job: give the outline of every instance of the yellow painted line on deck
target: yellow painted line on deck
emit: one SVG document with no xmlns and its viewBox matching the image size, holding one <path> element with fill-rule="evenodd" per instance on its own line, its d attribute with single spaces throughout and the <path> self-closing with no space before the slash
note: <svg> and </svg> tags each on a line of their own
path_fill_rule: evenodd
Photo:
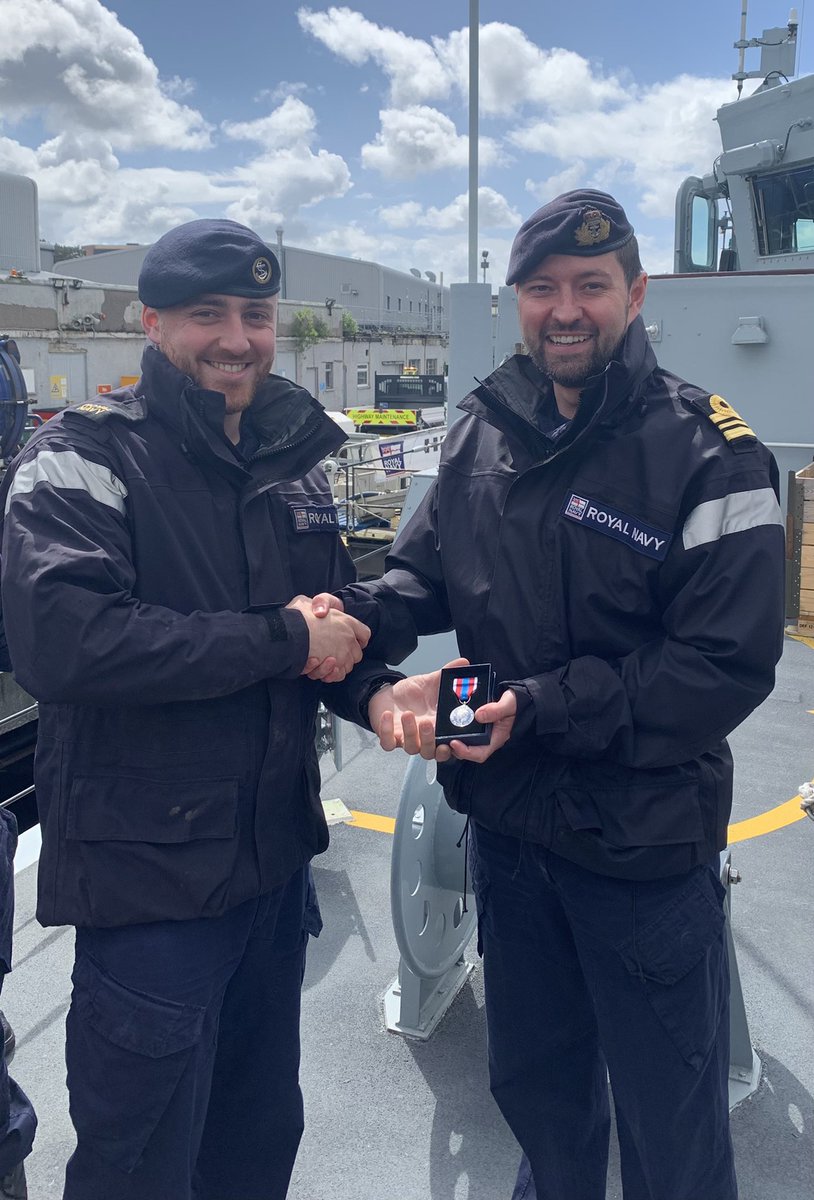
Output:
<svg viewBox="0 0 814 1200">
<path fill-rule="evenodd" d="M 799 794 L 791 799 L 757 816 L 739 821 L 730 825 L 728 831 L 728 841 L 730 845 L 764 835 L 791 825 L 804 818 L 806 814 L 800 809 L 801 798 Z M 353 820 L 345 823 L 349 826 L 368 829 L 393 835 L 395 828 L 395 819 L 381 815 L 351 810 Z"/>
<path fill-rule="evenodd" d="M 760 815 L 730 824 L 728 831 L 728 844 L 732 844 L 761 836 L 793 824 L 806 817 L 800 806 L 801 797 L 797 795 L 791 799 Z M 351 810 L 353 820 L 345 823 L 352 827 L 364 828 L 393 835 L 395 828 L 395 819 L 380 815 Z M 790 633 L 786 635 L 806 644 L 814 650 L 814 639 Z M 814 710 L 806 710 L 813 715 Z"/>
<path fill-rule="evenodd" d="M 388 817 L 376 814 L 365 813 L 360 811 L 351 810 L 353 820 L 345 823 L 352 827 L 359 827 L 385 833 L 393 834 L 395 829 L 395 819 Z"/>
<path fill-rule="evenodd" d="M 806 817 L 806 815 L 800 807 L 801 799 L 799 794 L 790 800 L 760 815 L 737 822 L 728 827 L 728 844 L 732 844 L 767 834 L 790 825 Z"/>
</svg>

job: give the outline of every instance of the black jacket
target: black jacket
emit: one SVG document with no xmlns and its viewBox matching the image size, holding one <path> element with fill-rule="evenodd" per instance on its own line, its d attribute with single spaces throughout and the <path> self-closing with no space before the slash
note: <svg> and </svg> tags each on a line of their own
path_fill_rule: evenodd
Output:
<svg viewBox="0 0 814 1200">
<path fill-rule="evenodd" d="M 416 635 L 455 628 L 461 653 L 473 662 L 489 662 L 518 693 L 519 713 L 510 742 L 483 765 L 452 763 L 438 769 L 451 804 L 491 828 L 543 843 L 590 869 L 642 879 L 686 870 L 725 845 L 733 772 L 725 737 L 770 693 L 782 644 L 784 544 L 772 457 L 726 403 L 658 368 L 640 319 L 634 320 L 616 360 L 583 393 L 579 414 L 559 441 L 543 433 L 532 415 L 547 386 L 526 356 L 516 356 L 496 370 L 461 406 L 466 412 L 447 435 L 437 480 L 393 548 L 383 580 L 344 589 L 345 606 L 377 631 L 371 648 L 396 663 L 414 646 Z"/>
<path fill-rule="evenodd" d="M 64 411 L 38 431 L 12 466 L 0 493 L 4 506 L 2 598 L 6 633 L 17 680 L 40 702 L 35 778 L 43 841 L 39 872 L 39 918 L 43 922 L 102 926 L 214 915 L 276 886 L 327 844 L 314 742 L 315 711 L 321 694 L 342 715 L 357 719 L 380 664 L 362 664 L 343 684 L 323 688 L 300 675 L 309 649 L 302 615 L 283 608 L 294 595 L 338 587 L 354 577 L 320 460 L 337 448 L 344 436 L 305 390 L 272 375 L 242 419 L 241 432 L 247 455 L 242 462 L 223 435 L 224 396 L 199 389 L 154 348 L 147 348 L 138 385 Z"/>
</svg>

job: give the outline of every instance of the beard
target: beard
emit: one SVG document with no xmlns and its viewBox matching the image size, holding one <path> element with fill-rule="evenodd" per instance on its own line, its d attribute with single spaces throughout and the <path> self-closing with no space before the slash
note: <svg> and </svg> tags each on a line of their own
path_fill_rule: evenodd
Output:
<svg viewBox="0 0 814 1200">
<path fill-rule="evenodd" d="M 242 412 L 251 405 L 258 390 L 268 377 L 273 365 L 273 357 L 252 362 L 250 371 L 245 379 L 230 383 L 228 377 L 208 366 L 207 362 L 185 351 L 176 345 L 172 339 L 165 339 L 161 345 L 161 349 L 174 366 L 187 375 L 201 388 L 218 392 L 224 396 L 226 413 Z"/>
<path fill-rule="evenodd" d="M 616 329 L 597 336 L 597 330 L 547 329 L 524 332 L 524 340 L 530 357 L 540 372 L 553 382 L 568 388 L 583 388 L 591 377 L 601 374 L 615 357 L 624 337 L 627 327 L 625 323 L 621 331 Z M 574 345 L 570 354 L 554 352 L 548 345 L 546 337 L 551 334 L 575 334 L 580 332 L 592 334 L 591 340 L 583 345 Z"/>
</svg>

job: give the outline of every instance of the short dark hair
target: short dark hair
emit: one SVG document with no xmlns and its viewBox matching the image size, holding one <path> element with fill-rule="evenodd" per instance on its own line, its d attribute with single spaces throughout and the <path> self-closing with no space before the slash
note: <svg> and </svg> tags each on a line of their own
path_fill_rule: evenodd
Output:
<svg viewBox="0 0 814 1200">
<path fill-rule="evenodd" d="M 631 288 L 638 277 L 643 274 L 643 267 L 641 263 L 638 243 L 635 234 L 621 247 L 615 251 L 618 260 L 622 268 L 627 286 Z"/>
</svg>

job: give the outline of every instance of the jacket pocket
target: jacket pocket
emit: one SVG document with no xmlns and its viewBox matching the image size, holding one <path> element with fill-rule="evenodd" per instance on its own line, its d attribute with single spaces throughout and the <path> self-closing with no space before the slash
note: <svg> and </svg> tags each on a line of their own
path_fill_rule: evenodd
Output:
<svg viewBox="0 0 814 1200">
<path fill-rule="evenodd" d="M 237 778 L 211 779 L 160 780 L 118 775 L 77 775 L 72 779 L 67 810 L 65 835 L 68 840 L 95 841 L 138 841 L 158 843 L 182 843 L 201 839 L 233 837 L 236 829 L 238 782 Z"/>
<path fill-rule="evenodd" d="M 604 787 L 591 782 L 585 786 L 572 786 L 558 789 L 556 795 L 559 806 L 572 830 L 597 831 L 605 842 L 623 848 L 644 846 L 673 845 L 704 842 L 705 836 L 699 785 L 695 780 L 681 779 L 674 782 L 665 780 L 638 782 L 621 786 L 613 779 Z"/>
<path fill-rule="evenodd" d="M 137 1166 L 146 1146 L 168 1106 L 183 1073 L 201 1040 L 206 1008 L 181 1004 L 144 994 L 124 986 L 100 969 L 93 960 L 84 955 L 77 961 L 73 975 L 73 997 L 67 1020 L 68 1037 L 66 1051 L 71 1117 L 80 1141 L 118 1168 L 130 1173 Z"/>
<path fill-rule="evenodd" d="M 697 868 L 677 894 L 674 888 L 666 901 L 662 884 L 635 884 L 635 934 L 618 947 L 628 971 L 642 981 L 651 1005 L 683 1058 L 696 1070 L 701 1069 L 714 1043 L 720 1021 L 724 1018 L 728 992 L 728 964 L 724 936 L 723 890 L 710 868 Z"/>
<path fill-rule="evenodd" d="M 237 778 L 158 780 L 131 776 L 78 775 L 71 780 L 64 817 L 64 838 L 61 843 L 57 900 L 62 918 L 74 924 L 106 927 L 167 919 L 180 920 L 219 915 L 229 906 L 239 852 Z"/>
</svg>

